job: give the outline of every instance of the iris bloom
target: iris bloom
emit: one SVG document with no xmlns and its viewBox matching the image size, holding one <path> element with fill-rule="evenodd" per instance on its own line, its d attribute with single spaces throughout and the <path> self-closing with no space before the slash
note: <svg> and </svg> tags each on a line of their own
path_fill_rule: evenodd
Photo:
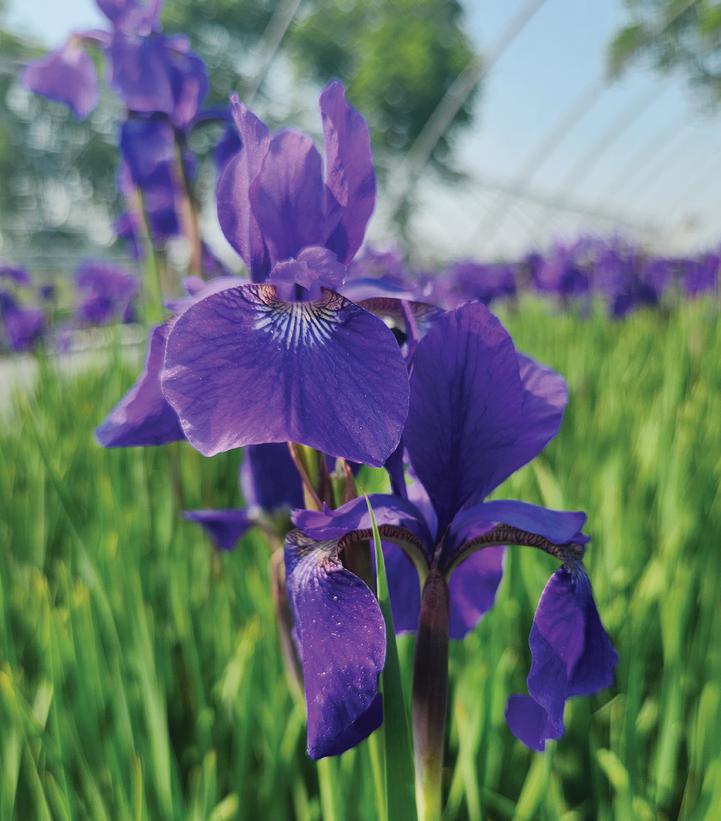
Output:
<svg viewBox="0 0 721 821">
<path fill-rule="evenodd" d="M 582 560 L 587 537 L 583 533 L 584 513 L 554 511 L 517 501 L 483 501 L 488 494 L 516 470 L 534 458 L 558 432 L 566 401 L 566 387 L 560 376 L 517 353 L 508 334 L 482 304 L 469 304 L 436 320 L 415 351 L 411 380 L 410 408 L 403 439 L 416 480 L 409 489 L 410 500 L 397 496 L 375 496 L 370 499 L 381 532 L 396 628 L 411 629 L 424 624 L 424 607 L 446 638 L 462 638 L 492 605 L 502 576 L 504 544 L 538 547 L 562 562 L 540 599 L 531 636 L 532 666 L 528 681 L 529 695 L 511 698 L 506 716 L 513 732 L 532 748 L 542 750 L 546 739 L 559 737 L 563 730 L 563 705 L 569 696 L 594 692 L 610 685 L 617 656 L 600 622 Z M 366 582 L 345 566 L 357 563 L 357 552 L 371 533 L 365 499 L 356 499 L 335 510 L 295 512 L 296 529 L 286 541 L 287 578 L 304 670 L 308 716 L 308 752 L 311 757 L 336 754 L 361 739 L 381 723 L 376 680 L 384 662 L 385 634 L 381 612 Z M 425 587 L 422 606 L 415 566 Z"/>
<path fill-rule="evenodd" d="M 75 286 L 79 296 L 79 303 L 76 313 L 80 323 L 86 325 L 106 325 L 114 321 L 131 322 L 135 316 L 133 303 L 139 289 L 138 280 L 130 273 L 108 262 L 97 260 L 87 260 L 80 265 L 75 274 Z"/>
<path fill-rule="evenodd" d="M 307 135 L 287 129 L 271 135 L 265 125 L 236 99 L 232 109 L 243 147 L 227 164 L 218 186 L 218 212 L 223 232 L 243 258 L 256 283 L 221 290 L 195 302 L 179 316 L 168 333 L 162 381 L 162 392 L 177 414 L 187 440 L 205 456 L 251 444 L 292 441 L 357 462 L 381 465 L 398 445 L 407 410 L 408 380 L 404 362 L 393 334 L 380 319 L 339 294 L 348 263 L 359 248 L 374 204 L 375 186 L 368 127 L 361 115 L 347 103 L 342 85 L 331 82 L 320 97 L 325 147 L 325 175 L 320 154 Z"/>
<path fill-rule="evenodd" d="M 41 59 L 27 66 L 23 74 L 24 85 L 36 93 L 64 104 L 79 118 L 84 118 L 96 107 L 98 100 L 98 80 L 93 60 L 87 51 L 88 47 L 101 47 L 109 61 L 110 83 L 130 111 L 147 114 L 161 112 L 168 116 L 175 128 L 186 129 L 196 116 L 208 89 L 208 79 L 203 61 L 189 49 L 189 40 L 183 36 L 167 36 L 160 33 L 159 18 L 162 2 L 154 0 L 146 4 L 131 0 L 97 0 L 97 5 L 111 24 L 111 32 L 99 30 L 73 32 L 62 46 Z"/>
</svg>

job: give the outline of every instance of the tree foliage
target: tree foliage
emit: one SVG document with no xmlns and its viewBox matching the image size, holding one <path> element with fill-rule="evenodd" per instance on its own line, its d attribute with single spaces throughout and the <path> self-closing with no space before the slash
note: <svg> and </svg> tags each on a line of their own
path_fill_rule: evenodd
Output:
<svg viewBox="0 0 721 821">
<path fill-rule="evenodd" d="M 715 103 L 721 103 L 721 3 L 716 0 L 697 0 L 691 3 L 687 0 L 626 0 L 630 20 L 615 36 L 609 47 L 609 69 L 614 74 L 621 74 L 633 61 L 646 57 L 656 69 L 662 73 L 681 72 L 693 86 L 700 89 Z"/>
</svg>

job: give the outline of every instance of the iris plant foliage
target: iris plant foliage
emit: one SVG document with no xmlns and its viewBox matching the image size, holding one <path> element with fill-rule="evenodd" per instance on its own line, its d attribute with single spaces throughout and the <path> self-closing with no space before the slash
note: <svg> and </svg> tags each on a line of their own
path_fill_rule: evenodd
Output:
<svg viewBox="0 0 721 821">
<path fill-rule="evenodd" d="M 151 446 L 183 441 L 206 456 L 245 447 L 241 478 L 246 508 L 186 511 L 186 518 L 202 524 L 219 549 L 231 549 L 251 526 L 262 529 L 273 552 L 273 595 L 289 680 L 306 697 L 307 753 L 313 760 L 340 754 L 367 738 L 385 722 L 405 723 L 405 700 L 393 697 L 394 631 L 417 633 L 411 704 L 417 808 L 422 819 L 438 817 L 448 692 L 448 645 L 470 633 L 494 604 L 508 547 L 535 548 L 559 562 L 538 603 L 530 637 L 531 664 L 525 693 L 509 696 L 505 715 L 512 734 L 534 751 L 563 736 L 565 701 L 610 687 L 618 658 L 598 614 L 583 561 L 588 542 L 584 513 L 550 510 L 520 501 L 487 499 L 506 478 L 536 457 L 560 429 L 567 398 L 565 382 L 558 374 L 518 352 L 506 330 L 483 303 L 490 300 L 458 289 L 446 292 L 400 275 L 368 275 L 368 257 L 357 259 L 377 195 L 369 128 L 338 82 L 330 82 L 320 94 L 323 153 L 309 136 L 289 128 L 273 132 L 237 98 L 231 98 L 232 133 L 225 142 L 217 190 L 217 212 L 223 232 L 244 263 L 247 276 L 192 277 L 183 296 L 167 301 L 168 315 L 150 331 L 145 367 L 135 384 L 98 427 L 97 438 L 104 447 Z M 159 31 L 158 4 L 98 1 L 112 31 L 73 34 L 63 47 L 26 71 L 25 83 L 85 116 L 97 100 L 97 79 L 86 46 L 100 45 L 110 64 L 110 82 L 128 107 L 120 138 L 123 166 L 140 201 L 139 215 L 151 237 L 190 219 L 174 193 L 188 182 L 184 135 L 198 118 L 207 83 L 203 68 L 184 40 Z M 92 264 L 78 273 L 78 285 L 88 291 L 83 315 L 100 322 L 110 309 L 96 292 L 113 293 L 112 309 L 130 310 L 133 284 Z M 386 734 L 386 807 L 400 793 L 412 805 L 410 784 L 392 784 L 393 773 L 411 772 L 392 760 L 407 753 Z M 354 476 L 360 464 L 385 469 L 391 493 L 358 496 Z M 499 287 L 512 294 L 507 275 L 498 270 Z M 382 610 L 386 579 L 391 610 Z M 455 279 L 466 283 L 467 273 L 458 268 Z M 205 272 L 201 253 L 196 273 Z"/>
</svg>

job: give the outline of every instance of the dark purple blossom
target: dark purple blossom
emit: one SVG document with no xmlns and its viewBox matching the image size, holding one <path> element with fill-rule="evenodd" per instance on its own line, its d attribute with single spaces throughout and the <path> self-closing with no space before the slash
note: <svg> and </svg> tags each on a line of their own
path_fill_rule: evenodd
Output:
<svg viewBox="0 0 721 821">
<path fill-rule="evenodd" d="M 287 129 L 271 136 L 265 126 L 236 99 L 233 110 L 243 146 L 227 165 L 218 184 L 219 217 L 226 236 L 242 256 L 253 276 L 266 282 L 225 289 L 197 301 L 178 318 L 169 335 L 162 381 L 164 395 L 175 409 L 189 443 L 206 455 L 251 444 L 293 441 L 351 461 L 381 465 L 398 444 L 406 412 L 408 391 L 406 368 L 394 336 L 380 319 L 337 293 L 347 273 L 345 266 L 360 244 L 375 198 L 368 128 L 361 116 L 347 103 L 342 85 L 332 82 L 321 95 L 327 161 L 324 181 L 320 156 L 309 137 Z"/>
<path fill-rule="evenodd" d="M 130 322 L 134 320 L 135 314 L 133 301 L 138 293 L 139 285 L 137 278 L 125 270 L 113 264 L 104 261 L 88 260 L 79 266 L 75 274 L 75 286 L 79 296 L 79 302 L 76 312 L 78 321 L 85 325 L 105 325 L 115 322 Z"/>
<path fill-rule="evenodd" d="M 441 273 L 433 293 L 432 300 L 452 308 L 470 301 L 478 301 L 488 305 L 497 300 L 516 296 L 516 280 L 514 266 L 500 263 L 494 264 L 481 263 L 471 260 L 461 260 L 456 262 L 446 271 Z"/>
<path fill-rule="evenodd" d="M 13 296 L 0 290 L 0 334 L 4 339 L 6 346 L 11 350 L 18 353 L 26 351 L 35 346 L 42 338 L 45 328 L 45 315 L 42 309 L 35 307 L 30 307 L 19 304 Z"/>
<path fill-rule="evenodd" d="M 98 100 L 98 84 L 96 70 L 92 59 L 85 49 L 85 35 L 78 33 L 72 33 L 63 46 L 25 68 L 21 79 L 26 88 L 38 94 L 66 105 L 78 119 L 83 119 L 96 107 Z"/>
<path fill-rule="evenodd" d="M 480 304 L 469 304 L 436 321 L 417 346 L 413 360 L 410 407 L 403 440 L 417 481 L 411 486 L 413 501 L 395 496 L 370 497 L 384 545 L 395 624 L 401 629 L 413 629 L 418 622 L 420 601 L 417 575 L 411 569 L 447 588 L 448 610 L 446 632 L 453 638 L 462 638 L 492 605 L 502 576 L 504 545 L 514 544 L 538 547 L 562 561 L 563 573 L 585 580 L 581 562 L 587 537 L 582 533 L 585 514 L 548 510 L 518 501 L 483 501 L 488 494 L 516 470 L 534 458 L 558 432 L 566 401 L 565 383 L 557 374 L 518 354 L 502 325 Z M 312 624 L 316 611 L 327 608 L 327 591 L 321 585 L 312 590 L 312 561 L 329 563 L 340 572 L 343 557 L 371 535 L 365 500 L 356 499 L 335 510 L 297 512 L 293 519 L 300 532 L 287 541 L 289 591 L 297 620 Z M 366 683 L 377 673 L 376 659 L 361 651 L 351 666 L 341 647 L 337 670 L 330 650 L 325 654 L 320 681 L 312 646 L 302 644 L 306 696 L 309 707 L 309 752 L 334 748 L 345 727 L 336 715 L 357 723 L 372 702 L 370 691 L 360 703 L 348 698 L 357 677 Z M 584 693 L 607 687 L 615 663 L 614 651 L 594 656 L 584 668 Z M 379 630 L 369 607 L 366 623 L 349 622 L 359 633 L 344 632 L 344 645 L 351 646 L 362 636 Z M 534 667 L 533 697 L 552 685 Z M 310 711 L 320 688 L 324 704 L 334 705 L 321 715 Z M 572 683 L 564 690 L 560 700 L 579 693 Z M 343 605 L 336 603 L 334 612 L 343 623 Z M 595 643 L 599 633 L 594 629 L 583 635 Z M 537 657 L 537 643 L 532 635 L 532 652 Z M 566 586 L 575 595 L 580 583 Z M 591 613 L 591 605 L 584 599 L 584 612 Z M 297 561 L 301 545 L 304 563 Z"/>
<path fill-rule="evenodd" d="M 32 281 L 29 272 L 25 268 L 9 264 L 0 264 L 0 280 L 6 280 L 15 286 L 26 287 L 31 287 Z"/>
</svg>

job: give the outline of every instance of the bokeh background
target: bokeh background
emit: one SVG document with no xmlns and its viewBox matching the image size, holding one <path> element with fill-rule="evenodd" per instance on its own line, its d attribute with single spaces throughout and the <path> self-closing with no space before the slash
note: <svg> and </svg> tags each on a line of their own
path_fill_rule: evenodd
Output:
<svg viewBox="0 0 721 821">
<path fill-rule="evenodd" d="M 140 334 L 112 327 L 68 356 L 54 350 L 0 361 L 0 818 L 373 819 L 369 757 L 362 747 L 329 764 L 335 789 L 323 792 L 304 752 L 304 714 L 289 695 L 277 649 L 266 544 L 250 534 L 232 554 L 218 555 L 178 509 L 238 506 L 237 452 L 207 459 L 181 445 L 152 450 L 103 451 L 94 443 L 93 429 L 132 382 L 141 360 Z M 721 3 L 707 0 L 166 0 L 162 17 L 166 32 L 185 32 L 209 68 L 212 102 L 223 104 L 233 89 L 272 125 L 292 123 L 318 135 L 317 93 L 328 77 L 339 76 L 372 126 L 380 189 L 369 237 L 376 247 L 399 249 L 418 270 L 434 271 L 451 259 L 512 260 L 585 234 L 626 238 L 651 255 L 693 255 L 721 245 Z M 522 690 L 529 664 L 527 638 L 535 604 L 552 565 L 539 556 L 511 555 L 497 605 L 468 639 L 453 647 L 445 816 L 455 818 L 721 818 L 721 337 L 717 292 L 678 300 L 614 320 L 596 305 L 579 309 L 529 295 L 497 309 L 520 348 L 559 370 L 569 381 L 571 399 L 563 431 L 538 461 L 509 480 L 501 495 L 589 512 L 589 564 L 601 615 L 621 657 L 615 688 L 567 708 L 567 735 L 540 757 L 513 740 L 502 719 L 506 696 Z M 92 255 L 142 272 L 114 231 L 122 206 L 116 185 L 119 104 L 109 93 L 85 123 L 20 87 L 21 66 L 59 44 L 70 30 L 99 26 L 103 20 L 90 0 L 0 0 L 0 258 L 63 288 L 80 260 Z M 197 186 L 202 232 L 219 258 L 239 267 L 216 224 L 209 133 L 193 145 L 202 157 Z M 413 641 L 400 643 L 407 670 Z"/>
</svg>

